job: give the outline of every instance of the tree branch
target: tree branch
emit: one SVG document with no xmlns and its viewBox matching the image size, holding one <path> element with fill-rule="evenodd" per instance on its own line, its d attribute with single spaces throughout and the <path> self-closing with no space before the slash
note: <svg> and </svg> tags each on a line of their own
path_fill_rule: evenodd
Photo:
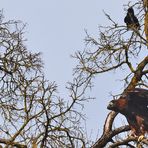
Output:
<svg viewBox="0 0 148 148">
<path fill-rule="evenodd" d="M 0 143 L 6 144 L 7 145 L 14 146 L 18 148 L 27 148 L 27 146 L 19 143 L 17 142 L 13 142 L 9 140 L 4 139 L 0 139 Z"/>
</svg>

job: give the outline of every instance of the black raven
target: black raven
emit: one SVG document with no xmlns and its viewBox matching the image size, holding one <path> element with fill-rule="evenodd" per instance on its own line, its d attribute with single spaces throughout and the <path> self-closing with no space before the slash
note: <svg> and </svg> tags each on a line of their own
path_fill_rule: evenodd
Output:
<svg viewBox="0 0 148 148">
<path fill-rule="evenodd" d="M 138 20 L 136 16 L 134 15 L 134 11 L 132 7 L 131 7 L 129 8 L 128 8 L 126 17 L 124 19 L 125 24 L 126 22 L 127 28 L 128 29 L 134 29 L 139 30 L 140 29 L 140 25 Z"/>
</svg>

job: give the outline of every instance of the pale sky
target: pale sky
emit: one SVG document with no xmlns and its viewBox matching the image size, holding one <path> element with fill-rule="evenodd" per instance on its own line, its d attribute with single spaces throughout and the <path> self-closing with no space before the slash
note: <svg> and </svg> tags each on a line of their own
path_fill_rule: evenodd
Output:
<svg viewBox="0 0 148 148">
<path fill-rule="evenodd" d="M 45 64 L 45 70 L 46 78 L 52 82 L 54 81 L 58 84 L 59 88 L 59 92 L 62 96 L 66 96 L 65 86 L 67 81 L 72 81 L 72 70 L 76 65 L 76 61 L 69 56 L 78 50 L 83 50 L 85 46 L 84 39 L 86 35 L 84 29 L 87 29 L 88 33 L 92 35 L 96 38 L 98 34 L 98 25 L 104 25 L 109 24 L 108 20 L 103 13 L 103 10 L 108 13 L 120 24 L 124 24 L 123 20 L 126 12 L 124 11 L 123 4 L 127 4 L 128 0 L 65 0 L 4 0 L 0 0 L 0 9 L 3 9 L 5 20 L 20 20 L 27 24 L 25 36 L 28 41 L 25 43 L 28 49 L 35 52 L 42 52 L 42 57 Z M 91 93 L 92 96 L 96 97 L 96 100 L 93 100 L 88 103 L 86 103 L 85 110 L 87 118 L 87 122 L 88 136 L 93 131 L 93 138 L 97 137 L 96 136 L 98 130 L 100 135 L 101 135 L 103 124 L 108 112 L 109 112 L 106 108 L 108 103 L 111 98 L 109 92 L 118 93 L 123 91 L 120 79 L 121 74 L 118 70 L 118 74 L 115 75 L 112 73 L 102 75 L 98 75 L 94 83 L 94 87 Z"/>
</svg>

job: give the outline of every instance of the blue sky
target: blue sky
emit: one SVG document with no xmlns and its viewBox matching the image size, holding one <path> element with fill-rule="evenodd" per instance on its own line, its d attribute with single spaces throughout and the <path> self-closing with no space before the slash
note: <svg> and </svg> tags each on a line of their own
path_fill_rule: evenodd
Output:
<svg viewBox="0 0 148 148">
<path fill-rule="evenodd" d="M 92 36 L 97 37 L 98 33 L 98 25 L 104 25 L 109 24 L 108 19 L 103 15 L 103 10 L 111 15 L 115 20 L 121 24 L 124 24 L 123 20 L 125 15 L 123 4 L 127 4 L 128 0 L 121 0 L 123 1 L 115 0 L 52 0 L 23 0 L 25 1 L 15 0 L 12 1 L 8 0 L 0 0 L 1 4 L 0 7 L 3 11 L 5 16 L 5 20 L 20 20 L 27 24 L 25 36 L 27 39 L 26 45 L 29 50 L 36 52 L 42 52 L 42 57 L 45 64 L 45 73 L 47 78 L 51 81 L 56 81 L 59 87 L 59 94 L 65 97 L 66 93 L 65 88 L 66 82 L 72 80 L 72 70 L 76 64 L 76 61 L 69 56 L 78 50 L 82 50 L 85 46 L 84 39 L 86 35 L 84 29 L 87 29 L 89 34 L 94 35 Z M 101 131 L 106 116 L 108 112 L 106 108 L 107 104 L 111 98 L 109 92 L 115 93 L 122 92 L 122 86 L 119 80 L 121 74 L 119 71 L 117 75 L 113 75 L 113 73 L 110 73 L 98 76 L 95 80 L 94 84 L 95 86 L 91 92 L 92 96 L 96 97 L 96 100 L 86 103 L 85 110 L 87 118 L 87 124 L 88 134 L 90 134 L 92 129 L 93 134 L 93 138 L 95 138 L 98 130 L 101 135 Z"/>
</svg>

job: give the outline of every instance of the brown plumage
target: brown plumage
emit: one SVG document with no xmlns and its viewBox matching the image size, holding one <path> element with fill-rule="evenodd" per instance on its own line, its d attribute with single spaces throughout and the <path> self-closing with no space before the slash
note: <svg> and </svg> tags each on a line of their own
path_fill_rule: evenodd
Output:
<svg viewBox="0 0 148 148">
<path fill-rule="evenodd" d="M 126 118 L 128 122 L 132 132 L 132 135 L 137 136 L 143 135 L 148 132 L 148 90 L 146 89 L 135 88 L 133 91 L 130 91 L 126 93 L 127 94 L 121 96 L 120 98 L 116 100 L 112 100 L 109 104 L 107 108 L 116 112 L 118 112 L 124 115 Z"/>
</svg>

